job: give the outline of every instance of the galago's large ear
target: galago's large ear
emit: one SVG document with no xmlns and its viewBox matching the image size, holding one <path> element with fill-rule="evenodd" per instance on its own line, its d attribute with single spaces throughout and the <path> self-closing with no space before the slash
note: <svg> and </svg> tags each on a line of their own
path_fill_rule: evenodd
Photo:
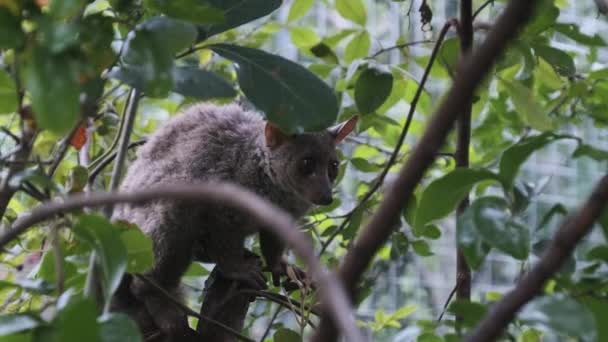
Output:
<svg viewBox="0 0 608 342">
<path fill-rule="evenodd" d="M 334 137 L 335 144 L 339 144 L 343 139 L 353 131 L 355 127 L 358 120 L 358 116 L 353 116 L 348 120 L 331 127 L 328 130 L 330 134 Z"/>
<path fill-rule="evenodd" d="M 283 144 L 284 142 L 288 140 L 289 136 L 281 131 L 279 128 L 267 121 L 264 129 L 266 146 L 272 149 L 276 148 Z"/>
</svg>

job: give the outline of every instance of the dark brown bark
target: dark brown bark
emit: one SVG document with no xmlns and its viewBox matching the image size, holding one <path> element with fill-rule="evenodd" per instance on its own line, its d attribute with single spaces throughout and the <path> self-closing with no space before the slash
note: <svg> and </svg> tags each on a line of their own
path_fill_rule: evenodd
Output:
<svg viewBox="0 0 608 342">
<path fill-rule="evenodd" d="M 455 153 L 456 166 L 464 168 L 469 168 L 469 152 L 471 133 L 471 114 L 472 104 L 470 101 L 465 107 L 457 124 L 457 147 Z M 472 50 L 473 42 L 473 35 L 472 0 L 461 0 L 460 13 L 460 30 L 461 59 L 466 59 Z M 456 298 L 462 300 L 469 300 L 471 293 L 471 271 L 461 250 L 458 247 L 456 258 L 457 262 L 456 283 Z M 465 211 L 469 204 L 468 194 L 460 203 L 457 210 L 457 215 L 461 215 Z M 461 322 L 461 317 L 457 317 L 457 322 Z"/>
<path fill-rule="evenodd" d="M 576 246 L 591 230 L 595 221 L 599 219 L 608 202 L 608 176 L 604 176 L 597 185 L 594 191 L 577 215 L 565 220 L 560 227 L 538 261 L 527 274 L 522 277 L 516 288 L 503 297 L 492 309 L 467 339 L 470 342 L 476 342 L 493 341 L 497 339 L 505 328 L 514 318 L 516 313 L 527 303 L 540 294 L 544 285 L 562 266 L 574 250 Z"/>
<path fill-rule="evenodd" d="M 456 120 L 470 103 L 475 90 L 507 45 L 530 18 L 536 2 L 525 0 L 513 0 L 506 8 L 481 46 L 468 58 L 461 62 L 454 84 L 436 113 L 433 117 L 407 163 L 401 170 L 396 180 L 387 192 L 383 201 L 367 226 L 363 228 L 352 248 L 347 254 L 339 270 L 339 275 L 352 299 L 355 295 L 357 284 L 376 252 L 387 240 L 398 222 L 400 213 L 427 169 L 433 162 L 450 129 Z M 329 317 L 324 316 L 313 341 L 335 341 L 337 333 Z"/>
</svg>

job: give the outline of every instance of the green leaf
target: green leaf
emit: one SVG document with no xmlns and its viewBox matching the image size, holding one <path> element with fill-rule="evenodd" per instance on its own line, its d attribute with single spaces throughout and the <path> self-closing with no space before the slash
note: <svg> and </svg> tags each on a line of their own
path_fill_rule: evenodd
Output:
<svg viewBox="0 0 608 342">
<path fill-rule="evenodd" d="M 174 54 L 192 44 L 196 37 L 196 28 L 190 24 L 165 17 L 154 17 L 139 25 L 130 33 L 125 44 L 125 50 L 122 58 L 123 64 L 120 68 L 113 69 L 109 76 L 119 79 L 142 90 L 151 97 L 165 97 L 174 85 L 172 71 Z"/>
<path fill-rule="evenodd" d="M 335 122 L 338 111 L 337 100 L 332 89 L 315 75 L 303 67 L 282 57 L 270 54 L 260 50 L 232 45 L 224 44 L 215 44 L 209 46 L 214 52 L 238 64 L 237 74 L 241 89 L 252 103 L 263 112 L 271 122 L 288 134 L 299 133 L 306 131 L 318 131 L 326 128 Z"/>
<path fill-rule="evenodd" d="M 485 315 L 487 311 L 487 307 L 480 303 L 463 300 L 454 300 L 449 306 L 447 310 L 457 316 L 461 317 L 463 325 L 467 327 L 472 327 L 476 325 Z"/>
<path fill-rule="evenodd" d="M 544 131 L 553 129 L 553 123 L 541 106 L 534 98 L 533 92 L 519 81 L 508 81 L 501 78 L 501 82 L 507 91 L 508 91 L 516 111 L 522 115 L 526 123 L 531 127 L 540 131 Z"/>
<path fill-rule="evenodd" d="M 96 319 L 97 317 L 97 310 L 93 300 L 86 298 L 79 298 L 75 296 L 71 296 L 71 292 L 68 291 L 61 296 L 58 302 L 58 306 L 60 310 L 54 321 L 54 331 L 55 341 L 67 342 L 100 341 Z"/>
<path fill-rule="evenodd" d="M 224 14 L 222 10 L 207 3 L 195 0 L 149 0 L 148 2 L 151 8 L 155 9 L 170 17 L 187 21 L 198 24 L 220 24 L 224 22 Z"/>
<path fill-rule="evenodd" d="M 383 168 L 381 167 L 383 166 L 374 164 L 363 158 L 352 158 L 350 161 L 351 163 L 357 170 L 368 173 L 373 172 L 377 172 Z"/>
<path fill-rule="evenodd" d="M 55 56 L 42 49 L 38 48 L 33 53 L 25 64 L 23 71 L 23 79 L 26 90 L 30 93 L 30 96 L 34 117 L 38 126 L 60 134 L 65 133 L 74 126 L 79 117 L 80 107 L 79 101 L 78 64 L 68 56 Z"/>
<path fill-rule="evenodd" d="M 31 329 L 36 327 L 40 325 L 40 321 L 29 315 L 23 314 L 8 314 L 4 313 L 6 314 L 0 315 L 0 336 L 4 336 Z"/>
<path fill-rule="evenodd" d="M 222 10 L 224 17 L 224 23 L 215 24 L 199 25 L 198 30 L 199 34 L 197 40 L 199 42 L 219 33 L 226 31 L 267 15 L 274 11 L 282 4 L 282 0 L 207 0 L 206 2 L 215 7 Z"/>
<path fill-rule="evenodd" d="M 537 44 L 539 45 L 533 45 L 534 50 L 537 56 L 539 56 L 543 58 L 554 68 L 556 72 L 563 76 L 571 76 L 576 73 L 576 69 L 573 58 L 568 54 L 562 50 L 557 49 L 547 45 Z"/>
<path fill-rule="evenodd" d="M 97 215 L 82 215 L 72 229 L 75 234 L 82 240 L 88 243 L 92 246 L 99 256 L 103 271 L 104 281 L 105 298 L 110 298 L 120 283 L 127 266 L 127 252 L 120 235 L 120 231 L 106 219 Z"/>
<path fill-rule="evenodd" d="M 570 138 L 572 137 L 555 135 L 548 133 L 538 135 L 526 138 L 508 148 L 501 156 L 499 167 L 499 174 L 506 188 L 512 187 L 514 180 L 521 166 L 528 158 L 532 153 L 544 147 L 549 143 L 559 139 Z"/>
<path fill-rule="evenodd" d="M 344 54 L 344 59 L 346 63 L 351 63 L 354 59 L 360 58 L 367 57 L 369 50 L 371 42 L 369 33 L 366 31 L 361 31 L 356 35 L 352 38 L 346 46 Z"/>
<path fill-rule="evenodd" d="M 472 269 L 477 270 L 481 267 L 483 261 L 490 250 L 490 248 L 487 243 L 485 243 L 482 237 L 477 231 L 474 220 L 474 210 L 469 206 L 457 219 L 457 239 L 459 248 L 462 252 L 468 264 Z"/>
<path fill-rule="evenodd" d="M 387 99 L 391 92 L 393 84 L 393 75 L 389 72 L 384 72 L 375 68 L 366 68 L 360 75 L 355 85 L 354 99 L 357 106 L 362 115 L 373 112 L 381 106 Z"/>
<path fill-rule="evenodd" d="M 336 0 L 335 7 L 338 12 L 341 16 L 354 22 L 362 26 L 365 26 L 367 17 L 366 9 L 362 0 Z"/>
<path fill-rule="evenodd" d="M 140 230 L 136 228 L 127 228 L 121 232 L 120 237 L 127 251 L 128 262 L 126 271 L 130 273 L 140 273 L 149 269 L 153 264 L 154 260 L 153 245 L 151 239 Z"/>
<path fill-rule="evenodd" d="M 416 342 L 444 342 L 444 338 L 443 340 L 441 337 L 434 334 L 432 333 L 426 332 L 421 334 L 416 338 Z"/>
<path fill-rule="evenodd" d="M 0 7 L 0 49 L 9 49 L 18 47 L 22 46 L 25 41 L 25 35 L 21 29 L 20 20 L 12 14 L 8 9 L 4 7 Z"/>
<path fill-rule="evenodd" d="M 17 110 L 18 103 L 16 87 L 15 83 L 8 73 L 3 70 L 0 70 L 0 114 L 7 114 L 16 112 Z"/>
<path fill-rule="evenodd" d="M 487 244 L 520 260 L 526 259 L 530 250 L 530 233 L 527 227 L 512 220 L 510 213 L 508 211 L 508 204 L 503 198 L 491 196 L 479 198 L 471 204 L 471 209 L 473 217 L 472 222 L 475 228 Z"/>
<path fill-rule="evenodd" d="M 87 0 L 62 0 L 60 1 L 50 1 L 49 12 L 52 16 L 58 19 L 65 19 L 73 17 L 79 14 L 82 10 L 86 4 Z"/>
<path fill-rule="evenodd" d="M 518 317 L 521 320 L 528 324 L 535 326 L 547 328 L 560 333 L 586 341 L 596 341 L 597 333 L 595 319 L 590 311 L 575 300 L 562 294 L 556 294 L 549 296 L 544 296 L 535 300 L 524 307 Z M 602 322 L 606 317 L 602 317 Z"/>
<path fill-rule="evenodd" d="M 236 91 L 227 81 L 215 73 L 194 67 L 175 67 L 173 70 L 173 77 L 175 84 L 174 91 L 183 95 L 197 98 L 203 100 L 214 98 L 223 98 L 236 96 Z"/>
<path fill-rule="evenodd" d="M 429 256 L 433 255 L 433 253 L 430 248 L 429 244 L 426 241 L 422 240 L 417 240 L 415 241 L 411 241 L 411 245 L 416 254 L 417 254 L 421 256 Z"/>
<path fill-rule="evenodd" d="M 314 0 L 295 0 L 292 5 L 289 12 L 287 20 L 287 22 L 291 22 L 296 20 L 304 16 L 312 7 L 314 3 Z"/>
<path fill-rule="evenodd" d="M 98 320 L 99 324 L 100 342 L 110 342 L 123 341 L 136 342 L 143 341 L 143 339 L 136 323 L 128 316 L 122 313 L 112 313 L 101 316 Z"/>
<path fill-rule="evenodd" d="M 579 300 L 593 315 L 595 319 L 597 332 L 597 341 L 608 341 L 608 324 L 600 324 L 604 321 L 608 314 L 608 307 L 605 299 L 601 299 L 594 297 L 588 296 L 584 296 L 579 298 Z"/>
<path fill-rule="evenodd" d="M 276 342 L 300 342 L 302 341 L 302 337 L 296 332 L 292 330 L 285 328 L 280 328 L 274 333 L 273 337 L 273 341 Z"/>
<path fill-rule="evenodd" d="M 440 238 L 441 236 L 441 231 L 438 226 L 433 224 L 429 224 L 424 227 L 422 233 L 421 231 L 421 235 L 429 239 L 431 239 L 435 240 Z"/>
<path fill-rule="evenodd" d="M 295 46 L 301 49 L 305 49 L 310 48 L 320 42 L 320 38 L 319 37 L 314 30 L 306 27 L 290 27 L 289 31 L 291 39 Z"/>
<path fill-rule="evenodd" d="M 606 46 L 606 42 L 597 34 L 591 36 L 581 33 L 577 24 L 569 23 L 557 23 L 554 25 L 554 29 L 562 34 L 575 41 L 585 45 L 592 46 Z"/>
<path fill-rule="evenodd" d="M 585 144 L 580 144 L 577 148 L 572 154 L 572 158 L 576 159 L 584 156 L 591 158 L 599 162 L 603 161 L 608 160 L 608 151 L 601 149 L 599 149 L 591 145 Z"/>
<path fill-rule="evenodd" d="M 425 225 L 433 221 L 444 217 L 454 210 L 458 204 L 470 191 L 475 184 L 483 180 L 498 179 L 497 175 L 485 169 L 474 169 L 458 168 L 434 181 L 425 189 L 420 198 L 416 214 L 414 228 L 421 232 Z"/>
</svg>

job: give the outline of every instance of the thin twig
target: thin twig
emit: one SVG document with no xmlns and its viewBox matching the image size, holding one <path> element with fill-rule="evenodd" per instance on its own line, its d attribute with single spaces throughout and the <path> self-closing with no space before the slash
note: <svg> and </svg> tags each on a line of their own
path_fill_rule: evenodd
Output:
<svg viewBox="0 0 608 342">
<path fill-rule="evenodd" d="M 258 226 L 271 232 L 292 248 L 296 255 L 304 261 L 315 283 L 318 287 L 325 312 L 329 312 L 349 341 L 359 342 L 364 340 L 355 322 L 351 303 L 345 293 L 342 283 L 331 273 L 327 272 L 315 255 L 312 242 L 305 233 L 297 229 L 297 224 L 286 212 L 250 191 L 240 186 L 218 182 L 210 184 L 196 184 L 161 186 L 125 193 L 98 193 L 78 194 L 64 198 L 59 202 L 49 202 L 39 206 L 30 211 L 29 215 L 20 217 L 4 235 L 0 237 L 0 249 L 24 232 L 34 224 L 53 217 L 62 212 L 66 212 L 86 207 L 96 207 L 119 203 L 138 203 L 160 199 L 205 202 L 213 201 L 240 210 L 249 215 L 254 221 L 258 222 Z"/>
<path fill-rule="evenodd" d="M 86 122 L 83 120 L 79 120 L 66 137 L 61 141 L 58 149 L 47 172 L 47 177 L 52 178 L 61 162 L 62 162 L 69 148 L 71 140 L 74 136 L 78 130 L 78 129 L 83 122 Z"/>
<path fill-rule="evenodd" d="M 397 159 L 398 155 L 407 135 L 417 107 L 418 102 L 420 98 L 440 47 L 450 27 L 456 24 L 454 20 L 448 20 L 440 32 L 416 92 L 411 102 L 409 112 L 397 143 L 391 155 L 384 168 L 373 185 L 354 208 L 349 213 L 349 214 L 334 233 L 323 243 L 319 255 L 322 255 L 332 242 L 347 226 L 355 212 L 363 206 L 376 192 L 380 188 L 391 168 Z"/>
<path fill-rule="evenodd" d="M 448 306 L 457 290 L 459 285 L 457 284 L 456 284 L 451 291 L 446 300 L 443 307 L 442 311 L 437 319 L 437 323 L 440 323 L 444 315 L 447 310 Z"/>
<path fill-rule="evenodd" d="M 383 48 L 379 50 L 375 53 L 368 57 L 369 58 L 374 58 L 382 54 L 393 50 L 400 49 L 417 45 L 435 43 L 435 41 L 427 39 L 428 40 L 422 40 L 397 44 L 396 45 L 385 48 Z"/>
<path fill-rule="evenodd" d="M 117 152 L 115 151 L 106 156 L 103 160 L 100 161 L 94 169 L 90 172 L 89 177 L 89 181 L 88 179 L 89 184 L 93 184 L 95 179 L 103 169 L 109 165 L 113 161 L 117 154 Z M 128 149 L 131 149 L 138 146 L 142 145 L 147 141 L 142 139 L 143 140 L 134 141 L 129 144 Z"/>
<path fill-rule="evenodd" d="M 251 342 L 256 342 L 255 340 L 251 339 L 226 325 L 211 318 L 200 314 L 196 312 L 184 304 L 180 301 L 176 299 L 169 293 L 164 289 L 148 277 L 142 274 L 135 274 L 135 276 L 141 279 L 151 286 L 157 291 L 163 295 L 166 299 L 170 300 L 173 304 L 177 306 L 185 313 L 190 316 L 198 318 L 199 320 L 203 320 L 215 325 L 220 328 L 234 336 L 244 341 Z"/>
<path fill-rule="evenodd" d="M 493 4 L 495 0 L 487 0 L 479 7 L 477 9 L 472 16 L 472 20 L 475 21 L 476 18 L 483 9 L 485 9 L 488 5 Z"/>
<path fill-rule="evenodd" d="M 109 191 L 114 191 L 118 189 L 129 145 L 130 138 L 133 128 L 141 94 L 136 88 L 132 88 L 129 96 L 127 105 L 125 107 L 125 124 L 120 133 L 120 137 L 116 156 L 113 169 L 109 187 Z M 112 211 L 112 206 L 110 205 L 103 209 L 106 216 L 110 218 Z"/>
<path fill-rule="evenodd" d="M 64 290 L 64 278 L 65 276 L 63 266 L 63 257 L 61 249 L 60 235 L 59 232 L 62 222 L 54 223 L 50 228 L 51 238 L 51 245 L 53 250 L 54 256 L 54 260 L 56 283 L 58 295 L 62 294 Z"/>
<path fill-rule="evenodd" d="M 13 139 L 16 144 L 19 144 L 20 142 L 20 138 L 13 133 L 6 127 L 2 126 L 1 128 L 0 126 L 0 130 L 8 136 Z"/>
<path fill-rule="evenodd" d="M 506 327 L 513 319 L 518 311 L 527 303 L 542 293 L 543 286 L 562 266 L 571 255 L 579 242 L 593 229 L 593 225 L 603 213 L 608 203 L 608 176 L 604 176 L 599 182 L 591 195 L 576 216 L 568 218 L 563 222 L 537 263 L 523 276 L 515 288 L 494 305 L 491 310 L 467 339 L 470 342 L 476 342 L 495 341 Z"/>
<path fill-rule="evenodd" d="M 382 202 L 375 213 L 356 238 L 355 243 L 345 256 L 339 270 L 340 279 L 348 288 L 349 295 L 354 298 L 359 280 L 378 250 L 387 241 L 394 229 L 398 224 L 401 211 L 408 203 L 411 196 L 428 168 L 433 162 L 454 123 L 464 108 L 470 103 L 476 89 L 506 47 L 507 43 L 515 37 L 519 31 L 530 18 L 537 2 L 525 0 L 512 0 L 498 19 L 492 30 L 488 33 L 484 42 L 471 56 L 460 63 L 455 81 L 436 113 L 431 119 L 428 126 L 405 165 L 392 185 L 387 191 Z M 337 333 L 330 319 L 325 313 L 313 340 L 317 342 L 335 341 Z"/>
<path fill-rule="evenodd" d="M 259 341 L 262 342 L 264 342 L 270 331 L 274 322 L 277 318 L 280 312 L 283 307 L 280 305 L 278 305 L 266 328 L 263 335 L 261 337 Z"/>
</svg>

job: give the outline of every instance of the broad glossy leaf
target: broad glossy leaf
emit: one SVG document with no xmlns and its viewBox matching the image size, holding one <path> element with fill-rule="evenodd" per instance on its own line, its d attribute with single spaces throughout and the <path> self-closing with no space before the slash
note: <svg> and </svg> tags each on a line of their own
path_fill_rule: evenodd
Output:
<svg viewBox="0 0 608 342">
<path fill-rule="evenodd" d="M 17 94 L 15 82 L 7 72 L 3 70 L 0 70 L 0 114 L 7 114 L 16 112 L 18 103 L 17 98 Z"/>
<path fill-rule="evenodd" d="M 292 330 L 285 328 L 280 328 L 274 333 L 273 337 L 273 341 L 276 342 L 300 342 L 302 341 L 302 337 L 296 332 Z"/>
<path fill-rule="evenodd" d="M 80 88 L 78 81 L 78 63 L 67 56 L 55 56 L 40 48 L 35 50 L 26 63 L 22 75 L 25 87 L 29 91 L 34 117 L 39 127 L 58 133 L 64 133 L 73 127 L 78 119 L 80 110 L 79 97 Z"/>
<path fill-rule="evenodd" d="M 539 103 L 535 100 L 532 91 L 520 82 L 518 81 L 508 81 L 501 78 L 501 82 L 505 88 L 509 93 L 514 106 L 517 112 L 522 115 L 526 123 L 531 127 L 540 131 L 544 131 L 553 129 L 553 123 Z"/>
<path fill-rule="evenodd" d="M 344 54 L 344 58 L 345 62 L 349 63 L 358 58 L 362 58 L 367 57 L 369 50 L 371 42 L 370 36 L 367 31 L 361 31 L 356 35 L 352 38 L 346 46 Z"/>
<path fill-rule="evenodd" d="M 149 0 L 148 3 L 153 8 L 170 17 L 187 21 L 198 24 L 220 24 L 224 22 L 224 14 L 222 10 L 202 1 L 192 0 Z"/>
<path fill-rule="evenodd" d="M 135 322 L 128 316 L 122 313 L 110 313 L 98 318 L 100 339 L 101 342 L 113 342 L 120 341 L 139 342 L 143 340 L 140 332 Z"/>
<path fill-rule="evenodd" d="M 500 160 L 499 169 L 499 174 L 506 188 L 510 188 L 521 166 L 528 158 L 532 153 L 542 148 L 551 142 L 560 139 L 571 138 L 568 136 L 560 136 L 547 133 L 546 133 L 526 138 L 505 150 Z"/>
<path fill-rule="evenodd" d="M 366 68 L 360 75 L 355 85 L 355 93 L 354 91 L 355 102 L 361 114 L 367 114 L 373 112 L 377 109 L 384 103 L 391 93 L 393 82 L 393 75 L 389 72 L 384 72 L 375 68 Z"/>
<path fill-rule="evenodd" d="M 483 238 L 486 243 L 491 246 L 520 260 L 527 258 L 530 250 L 530 233 L 527 227 L 513 220 L 508 210 L 508 204 L 503 198 L 497 197 L 489 196 L 479 198 L 472 203 L 471 208 L 473 217 L 472 221 L 477 231 Z"/>
<path fill-rule="evenodd" d="M 416 214 L 415 225 L 415 229 L 421 231 L 426 224 L 444 217 L 454 210 L 458 204 L 470 191 L 475 184 L 483 180 L 498 179 L 497 175 L 487 170 L 481 169 L 472 169 L 458 168 L 431 183 L 424 191 L 421 195 Z"/>
<path fill-rule="evenodd" d="M 475 225 L 473 209 L 469 206 L 457 219 L 457 240 L 459 249 L 462 251 L 468 264 L 472 269 L 477 270 L 481 267 L 483 261 L 490 250 L 490 248 L 487 243 L 485 243 L 482 237 L 477 230 Z"/>
<path fill-rule="evenodd" d="M 541 57 L 545 59 L 560 75 L 565 76 L 571 76 L 576 73 L 576 69 L 573 58 L 568 54 L 562 50 L 557 49 L 547 45 L 537 44 L 539 45 L 533 45 L 536 55 Z"/>
<path fill-rule="evenodd" d="M 25 39 L 25 35 L 21 29 L 20 20 L 12 14 L 8 9 L 4 7 L 0 7 L 0 49 L 8 49 L 12 48 L 19 47 L 24 43 Z"/>
<path fill-rule="evenodd" d="M 97 215 L 83 215 L 72 229 L 78 237 L 91 245 L 95 250 L 99 256 L 102 267 L 104 279 L 104 290 L 107 298 L 110 298 L 120 283 L 127 266 L 127 252 L 124 244 L 120 236 L 120 231 L 104 218 Z"/>
<path fill-rule="evenodd" d="M 40 321 L 29 315 L 25 314 L 9 314 L 5 313 L 0 316 L 0 336 L 4 336 L 13 334 L 19 332 L 32 329 L 40 325 Z"/>
<path fill-rule="evenodd" d="M 524 307 L 518 317 L 521 320 L 528 324 L 548 328 L 552 330 L 569 336 L 578 338 L 584 341 L 596 341 L 597 333 L 596 326 L 596 322 L 591 312 L 577 301 L 562 294 L 556 294 L 554 295 L 541 297 L 533 301 Z M 602 321 L 606 318 L 602 316 Z"/>
<path fill-rule="evenodd" d="M 365 26 L 367 18 L 367 13 L 364 4 L 362 0 L 336 0 L 335 5 L 336 9 L 341 16 L 354 22 L 362 26 Z"/>
<path fill-rule="evenodd" d="M 264 112 L 267 118 L 286 133 L 300 133 L 304 131 L 318 131 L 326 128 L 335 122 L 338 111 L 338 106 L 336 98 L 332 89 L 320 79 L 305 68 L 282 57 L 270 54 L 260 50 L 226 44 L 214 44 L 209 46 L 214 52 L 238 64 L 237 74 L 241 89 L 257 108 Z"/>
<path fill-rule="evenodd" d="M 217 34 L 239 26 L 272 13 L 275 10 L 282 4 L 282 0 L 208 0 L 207 2 L 214 7 L 222 10 L 224 17 L 224 22 L 217 24 L 200 25 L 198 29 L 199 32 L 197 41 L 202 41 L 212 36 Z"/>
<path fill-rule="evenodd" d="M 235 89 L 224 79 L 215 73 L 194 67 L 175 67 L 173 70 L 173 77 L 175 84 L 174 91 L 183 95 L 197 98 L 203 100 L 214 98 L 234 97 L 236 93 Z"/>
<path fill-rule="evenodd" d="M 172 71 L 174 54 L 192 44 L 196 36 L 196 28 L 191 24 L 165 17 L 153 17 L 142 24 L 138 25 L 134 31 L 130 32 L 126 42 L 122 67 L 113 69 L 110 75 L 142 90 L 151 97 L 165 97 L 173 87 Z"/>
<path fill-rule="evenodd" d="M 314 3 L 314 0 L 295 0 L 292 5 L 289 12 L 287 20 L 287 22 L 291 22 L 296 20 L 304 16 L 312 7 Z"/>
</svg>

